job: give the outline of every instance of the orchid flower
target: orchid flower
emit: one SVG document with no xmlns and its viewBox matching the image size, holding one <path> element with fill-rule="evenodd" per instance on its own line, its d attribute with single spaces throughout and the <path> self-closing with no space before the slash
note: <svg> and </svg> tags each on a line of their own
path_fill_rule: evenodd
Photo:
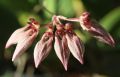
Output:
<svg viewBox="0 0 120 77">
<path fill-rule="evenodd" d="M 13 33 L 8 40 L 6 44 L 6 47 L 4 48 L 9 48 L 11 45 L 16 44 L 17 44 L 16 48 L 13 55 L 12 60 L 13 61 L 23 53 L 30 47 L 34 40 L 37 36 L 39 31 L 39 25 L 37 21 L 34 20 L 36 19 L 30 18 L 32 19 L 28 19 L 30 20 L 26 26 L 22 28 L 18 29 L 15 31 Z"/>
<path fill-rule="evenodd" d="M 82 64 L 83 64 L 83 59 L 84 49 L 84 45 L 82 41 L 80 39 L 73 31 L 71 27 L 71 25 L 72 24 L 68 23 L 65 25 L 66 29 L 66 37 L 69 49 L 70 49 L 70 51 L 75 58 Z"/>
<path fill-rule="evenodd" d="M 82 28 L 87 31 L 94 36 L 94 37 L 107 44 L 114 47 L 115 43 L 111 35 L 106 31 L 105 30 L 95 19 L 91 19 L 90 17 L 90 13 L 86 12 L 85 12 L 80 16 L 80 20 L 79 21 Z"/>
<path fill-rule="evenodd" d="M 68 23 L 67 23 L 64 25 L 58 22 L 57 21 L 56 16 L 55 19 L 54 24 L 56 25 L 56 29 L 57 29 L 55 33 L 55 41 L 54 48 L 56 53 L 58 57 L 62 63 L 65 69 L 66 70 L 67 70 L 67 66 L 70 54 L 70 51 L 74 57 L 82 64 L 83 64 L 83 60 L 84 48 L 82 41 L 79 39 L 73 31 L 71 25 Z"/>
<path fill-rule="evenodd" d="M 55 40 L 54 47 L 56 54 L 62 63 L 66 71 L 67 69 L 67 67 L 70 54 L 69 49 L 67 43 L 67 39 L 66 39 L 64 30 L 62 25 L 58 24 L 60 25 L 56 24 L 56 27 L 57 29 L 55 33 Z"/>
<path fill-rule="evenodd" d="M 49 27 L 48 29 L 43 35 L 41 39 L 36 45 L 34 51 L 34 56 L 35 66 L 37 69 L 38 66 L 41 62 L 42 61 L 47 57 L 52 47 L 53 37 L 53 31 L 52 27 Z"/>
<path fill-rule="evenodd" d="M 114 47 L 115 43 L 112 37 L 99 23 L 94 19 L 90 17 L 90 13 L 89 12 L 85 12 L 78 18 L 67 18 L 63 16 L 58 16 L 58 18 L 63 20 L 75 22 L 79 22 L 81 27 L 83 28 L 81 29 L 88 31 L 92 36 L 96 38 L 100 41 L 105 43 L 113 47 Z"/>
<path fill-rule="evenodd" d="M 90 13 L 86 12 L 85 12 L 78 18 L 67 18 L 63 16 L 58 16 L 54 15 L 51 23 L 47 25 L 48 27 L 47 31 L 44 33 L 40 40 L 41 41 L 38 41 L 34 49 L 34 57 L 35 67 L 37 68 L 42 61 L 48 56 L 52 48 L 53 42 L 54 44 L 54 49 L 57 56 L 61 62 L 65 69 L 66 70 L 67 70 L 68 62 L 70 55 L 70 51 L 72 55 L 82 64 L 85 62 L 83 61 L 85 48 L 83 43 L 81 39 L 77 36 L 73 30 L 72 26 L 73 26 L 72 22 L 79 22 L 82 29 L 87 31 L 88 32 L 94 37 L 103 42 L 109 45 L 114 47 L 115 43 L 111 35 L 103 28 L 102 27 L 96 20 L 91 18 L 90 15 Z M 37 21 L 35 19 L 31 18 L 27 25 L 25 27 L 15 30 L 8 40 L 6 44 L 5 48 L 8 48 L 14 44 L 17 44 L 15 51 L 13 55 L 12 60 L 13 61 L 25 52 L 31 45 L 37 36 L 39 32 L 39 25 Z M 64 24 L 61 20 L 65 21 Z"/>
</svg>

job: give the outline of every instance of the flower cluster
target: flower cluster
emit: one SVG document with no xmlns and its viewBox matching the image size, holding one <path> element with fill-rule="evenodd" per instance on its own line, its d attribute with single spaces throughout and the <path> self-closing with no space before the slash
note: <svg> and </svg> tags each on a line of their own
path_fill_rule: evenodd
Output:
<svg viewBox="0 0 120 77">
<path fill-rule="evenodd" d="M 82 28 L 84 30 L 88 31 L 92 36 L 105 43 L 113 47 L 114 47 L 115 44 L 113 39 L 109 33 L 105 31 L 99 23 L 95 20 L 91 18 L 90 17 L 90 13 L 86 12 L 85 12 L 78 18 L 68 18 L 61 16 L 54 16 L 53 15 L 52 20 L 48 25 L 47 23 L 48 28 L 46 32 L 45 32 L 41 38 L 41 39 L 36 45 L 34 51 L 34 57 L 35 67 L 37 68 L 41 62 L 42 61 L 47 57 L 50 52 L 51 49 L 54 42 L 54 49 L 56 53 L 56 54 L 60 60 L 63 65 L 65 69 L 66 70 L 67 70 L 68 60 L 69 60 L 70 52 L 81 64 L 85 63 L 83 61 L 84 49 L 84 45 L 80 38 L 76 35 L 72 28 L 73 24 L 72 22 L 78 22 Z M 35 19 L 31 18 L 26 26 L 17 30 L 14 32 L 13 33 L 9 39 L 6 45 L 6 48 L 9 48 L 11 45 L 16 44 L 17 44 L 15 51 L 13 55 L 12 60 L 13 61 L 25 52 L 31 45 L 37 36 L 39 32 L 39 28 L 40 26 L 38 22 Z M 62 20 L 65 21 L 63 24 Z"/>
</svg>

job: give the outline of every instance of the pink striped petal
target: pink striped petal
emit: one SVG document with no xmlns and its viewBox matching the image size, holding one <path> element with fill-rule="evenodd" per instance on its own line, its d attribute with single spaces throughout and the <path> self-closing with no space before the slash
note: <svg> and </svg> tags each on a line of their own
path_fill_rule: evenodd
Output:
<svg viewBox="0 0 120 77">
<path fill-rule="evenodd" d="M 115 43 L 111 35 L 106 31 L 105 32 L 105 28 L 104 30 L 103 27 L 95 20 L 90 18 L 90 14 L 87 12 L 83 13 L 80 17 L 80 21 L 81 27 L 85 30 L 86 30 L 96 38 L 101 41 L 109 45 L 114 47 Z"/>
<path fill-rule="evenodd" d="M 67 43 L 68 45 L 67 40 L 65 36 L 63 36 L 62 41 L 63 54 L 63 64 L 66 71 L 67 69 L 68 61 L 69 59 L 70 53 Z"/>
<path fill-rule="evenodd" d="M 13 61 L 17 58 L 22 54 L 24 53 L 22 52 L 25 52 L 31 45 L 36 37 L 38 33 L 36 32 L 32 33 L 34 32 L 31 30 L 27 30 L 29 31 L 24 32 L 24 34 L 23 34 L 21 39 L 18 40 L 18 43 L 16 47 L 15 51 L 13 55 L 12 60 Z"/>
<path fill-rule="evenodd" d="M 90 32 L 93 36 L 94 37 L 98 39 L 98 40 L 107 44 L 113 47 L 115 46 L 115 43 L 111 35 L 107 32 L 100 26 L 96 26 L 98 27 L 93 27 L 90 31 L 89 29 L 89 34 Z"/>
<path fill-rule="evenodd" d="M 36 69 L 41 62 L 42 61 L 47 57 L 52 47 L 53 37 L 52 36 L 48 36 L 48 33 L 45 33 L 42 37 L 40 41 L 36 44 L 34 51 L 34 59 Z"/>
<path fill-rule="evenodd" d="M 25 27 L 18 29 L 12 33 L 12 34 L 8 40 L 6 44 L 5 48 L 9 48 L 11 45 L 16 44 L 21 37 L 20 37 L 28 27 L 29 26 L 25 26 Z M 17 38 L 17 39 L 16 40 L 16 38 Z"/>
<path fill-rule="evenodd" d="M 62 63 L 66 71 L 67 69 L 67 67 L 70 54 L 67 44 L 67 41 L 64 35 L 61 39 L 57 36 L 55 36 L 55 40 L 54 47 L 56 54 Z"/>
<path fill-rule="evenodd" d="M 66 37 L 68 44 L 68 46 L 73 56 L 82 64 L 83 64 L 83 58 L 84 50 L 84 46 L 81 40 L 75 35 L 73 35 L 68 33 L 67 32 Z"/>
</svg>

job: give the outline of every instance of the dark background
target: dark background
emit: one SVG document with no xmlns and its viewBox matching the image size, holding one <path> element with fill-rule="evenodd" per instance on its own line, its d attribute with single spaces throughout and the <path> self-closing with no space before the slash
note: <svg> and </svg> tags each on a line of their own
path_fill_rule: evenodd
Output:
<svg viewBox="0 0 120 77">
<path fill-rule="evenodd" d="M 0 0 L 0 77 L 40 77 L 90 77 L 120 77 L 120 0 Z M 68 66 L 68 71 L 65 71 L 62 65 L 56 55 L 53 48 L 50 54 L 41 64 L 37 70 L 34 66 L 33 53 L 34 47 L 37 41 L 39 41 L 41 36 L 45 30 L 43 27 L 44 25 L 45 24 L 51 21 L 52 15 L 56 14 L 57 15 L 62 15 L 68 17 L 79 17 L 85 10 L 89 11 L 94 18 L 112 35 L 116 43 L 115 47 L 113 48 L 107 45 L 100 42 L 93 38 L 87 33 L 85 31 L 81 31 L 80 27 L 76 25 L 75 29 L 74 27 L 75 32 L 79 35 L 85 44 L 85 51 L 84 60 L 85 62 L 82 66 L 71 54 Z M 38 37 L 33 44 L 27 51 L 24 55 L 23 54 L 17 62 L 12 62 L 11 59 L 13 53 L 15 48 L 15 44 L 14 46 L 10 48 L 5 50 L 5 45 L 8 39 L 14 30 L 15 30 L 25 25 L 29 18 L 29 17 L 33 17 L 37 19 L 40 22 L 41 26 L 40 33 Z"/>
</svg>

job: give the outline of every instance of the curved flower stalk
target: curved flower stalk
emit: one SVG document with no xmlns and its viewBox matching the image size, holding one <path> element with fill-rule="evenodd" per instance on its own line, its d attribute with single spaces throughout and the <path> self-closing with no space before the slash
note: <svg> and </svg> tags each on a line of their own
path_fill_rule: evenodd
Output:
<svg viewBox="0 0 120 77">
<path fill-rule="evenodd" d="M 79 21 L 82 28 L 87 31 L 91 34 L 96 38 L 105 43 L 113 47 L 114 47 L 115 43 L 111 35 L 106 31 L 104 30 L 106 29 L 102 28 L 102 26 L 95 20 L 90 18 L 90 13 L 86 12 L 85 12 L 80 16 L 80 20 Z"/>
<path fill-rule="evenodd" d="M 14 32 L 13 33 L 9 39 L 8 40 L 6 44 L 6 47 L 4 48 L 9 48 L 11 45 L 16 44 L 17 44 L 16 48 L 13 55 L 12 60 L 13 61 L 18 57 L 30 47 L 34 40 L 37 36 L 39 31 L 39 25 L 37 21 L 36 21 L 32 18 L 28 19 L 30 20 L 26 26 L 22 28 L 18 29 Z"/>
<path fill-rule="evenodd" d="M 83 64 L 83 60 L 84 50 L 84 45 L 82 41 L 80 39 L 73 31 L 71 27 L 71 24 L 68 23 L 65 25 L 66 29 L 66 37 L 68 44 L 68 48 L 69 46 L 70 51 L 75 58 L 82 64 Z"/>
<path fill-rule="evenodd" d="M 47 57 L 52 47 L 53 37 L 53 30 L 51 26 L 49 26 L 48 30 L 44 33 L 41 39 L 36 45 L 34 51 L 34 55 L 35 67 L 37 68 L 41 62 L 42 61 Z"/>
</svg>

